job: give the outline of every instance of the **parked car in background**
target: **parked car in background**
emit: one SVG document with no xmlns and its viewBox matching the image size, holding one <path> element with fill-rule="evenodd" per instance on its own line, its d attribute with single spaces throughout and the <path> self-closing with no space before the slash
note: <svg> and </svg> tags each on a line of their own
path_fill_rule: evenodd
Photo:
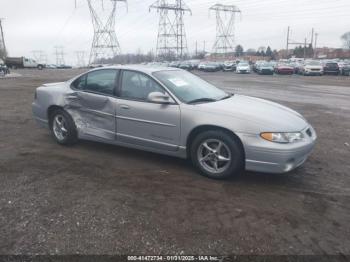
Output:
<svg viewBox="0 0 350 262">
<path fill-rule="evenodd" d="M 294 74 L 298 74 L 299 72 L 300 66 L 301 68 L 302 63 L 296 62 L 292 62 L 290 63 L 283 63 L 284 65 L 289 66 L 293 68 L 293 72 Z"/>
<path fill-rule="evenodd" d="M 0 59 L 0 76 L 4 76 L 10 73 L 10 71 L 8 67 L 6 65 L 2 59 Z"/>
<path fill-rule="evenodd" d="M 265 62 L 264 60 L 262 61 L 258 60 L 260 61 L 257 61 L 253 64 L 252 69 L 253 71 L 257 73 L 258 69 L 257 69 L 259 65 Z"/>
<path fill-rule="evenodd" d="M 338 63 L 334 62 L 326 62 L 323 66 L 323 70 L 324 74 L 339 75 L 340 73 L 340 71 Z"/>
<path fill-rule="evenodd" d="M 236 62 L 234 61 L 226 61 L 223 63 L 222 70 L 226 72 L 229 71 L 236 71 Z"/>
<path fill-rule="evenodd" d="M 57 66 L 53 64 L 49 64 L 45 67 L 48 69 L 57 69 Z"/>
<path fill-rule="evenodd" d="M 299 68 L 299 74 L 301 74 L 305 76 L 308 75 L 316 75 L 320 76 L 323 75 L 323 68 L 322 64 L 318 61 L 314 60 L 308 60 L 310 61 L 305 61 L 303 65 Z"/>
<path fill-rule="evenodd" d="M 169 68 L 170 67 L 178 68 L 180 64 L 180 62 L 178 61 L 173 61 L 169 64 Z"/>
<path fill-rule="evenodd" d="M 287 75 L 291 75 L 293 74 L 295 69 L 294 68 L 294 67 L 290 65 L 285 63 L 280 63 L 282 64 L 277 64 L 277 65 L 274 70 L 276 74 Z"/>
<path fill-rule="evenodd" d="M 6 66 L 13 69 L 22 68 L 36 68 L 40 70 L 43 70 L 41 69 L 45 68 L 45 64 L 38 63 L 33 59 L 28 58 L 24 57 L 7 57 L 5 61 Z"/>
<path fill-rule="evenodd" d="M 72 69 L 72 66 L 68 65 L 67 65 L 61 64 L 63 65 L 57 65 L 56 68 L 59 69 Z"/>
<path fill-rule="evenodd" d="M 236 73 L 243 74 L 247 73 L 248 75 L 251 71 L 251 70 L 250 66 L 248 62 L 241 61 L 237 66 L 236 69 Z"/>
<path fill-rule="evenodd" d="M 191 71 L 193 68 L 191 62 L 187 61 L 184 61 L 179 64 L 178 68 L 183 69 L 189 71 Z"/>
<path fill-rule="evenodd" d="M 206 62 L 202 64 L 201 64 L 199 68 L 201 70 L 207 72 L 216 72 L 220 70 L 221 70 L 221 66 L 216 62 Z"/>
<path fill-rule="evenodd" d="M 80 139 L 91 140 L 178 157 L 191 159 L 194 165 L 202 175 L 216 179 L 222 179 L 237 175 L 244 169 L 252 171 L 272 173 L 286 173 L 300 166 L 306 161 L 316 142 L 317 135 L 315 131 L 302 115 L 284 106 L 265 100 L 247 96 L 229 94 L 185 70 L 140 66 L 99 68 L 82 74 L 68 81 L 60 83 L 44 84 L 36 89 L 32 106 L 33 115 L 38 124 L 51 130 L 52 137 L 60 145 L 72 145 Z"/>
<path fill-rule="evenodd" d="M 350 76 L 350 63 L 344 63 L 341 68 L 340 70 L 340 74 L 346 76 Z"/>
<path fill-rule="evenodd" d="M 259 65 L 257 67 L 257 73 L 261 75 L 273 75 L 274 73 L 274 67 L 272 63 L 266 62 L 262 62 L 264 63 L 259 63 Z"/>
</svg>

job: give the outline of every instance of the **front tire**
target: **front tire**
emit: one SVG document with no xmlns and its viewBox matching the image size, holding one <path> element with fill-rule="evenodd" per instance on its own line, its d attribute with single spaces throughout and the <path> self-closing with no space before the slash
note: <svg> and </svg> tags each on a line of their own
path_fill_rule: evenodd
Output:
<svg viewBox="0 0 350 262">
<path fill-rule="evenodd" d="M 244 165 L 244 152 L 242 147 L 238 140 L 222 130 L 209 130 L 198 135 L 194 140 L 191 146 L 191 158 L 194 165 L 200 172 L 204 176 L 214 179 L 224 179 L 239 175 L 243 169 Z"/>
<path fill-rule="evenodd" d="M 61 109 L 56 109 L 50 116 L 50 127 L 52 135 L 56 142 L 62 145 L 72 145 L 76 143 L 78 139 L 76 126 L 72 118 L 65 110 Z"/>
</svg>

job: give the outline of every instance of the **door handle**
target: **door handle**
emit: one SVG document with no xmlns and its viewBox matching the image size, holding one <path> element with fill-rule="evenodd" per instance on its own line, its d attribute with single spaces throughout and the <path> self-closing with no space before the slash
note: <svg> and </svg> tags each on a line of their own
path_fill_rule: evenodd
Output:
<svg viewBox="0 0 350 262">
<path fill-rule="evenodd" d="M 120 108 L 123 109 L 127 110 L 131 108 L 127 105 L 120 105 Z"/>
</svg>

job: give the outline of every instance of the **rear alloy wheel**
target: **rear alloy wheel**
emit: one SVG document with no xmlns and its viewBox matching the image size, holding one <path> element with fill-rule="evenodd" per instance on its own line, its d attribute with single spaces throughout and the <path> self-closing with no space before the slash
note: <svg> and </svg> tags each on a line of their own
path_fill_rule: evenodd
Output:
<svg viewBox="0 0 350 262">
<path fill-rule="evenodd" d="M 64 110 L 58 109 L 52 114 L 51 119 L 50 125 L 52 133 L 54 138 L 59 144 L 66 145 L 70 145 L 76 143 L 77 139 L 77 133 L 75 125 L 70 115 L 66 112 Z"/>
<path fill-rule="evenodd" d="M 216 131 L 207 131 L 197 136 L 192 145 L 191 152 L 192 160 L 194 164 L 201 172 L 205 176 L 215 179 L 224 179 L 238 174 L 242 171 L 243 165 L 243 153 L 241 147 L 237 141 L 227 133 L 220 131 Z"/>
</svg>

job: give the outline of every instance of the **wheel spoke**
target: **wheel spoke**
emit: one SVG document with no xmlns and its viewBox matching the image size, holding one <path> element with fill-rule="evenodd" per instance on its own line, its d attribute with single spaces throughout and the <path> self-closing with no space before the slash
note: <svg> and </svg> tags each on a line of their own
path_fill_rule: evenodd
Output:
<svg viewBox="0 0 350 262">
<path fill-rule="evenodd" d="M 214 150 L 206 143 L 203 143 L 203 145 L 205 148 L 211 152 Z"/>
<path fill-rule="evenodd" d="M 206 155 L 200 159 L 200 162 L 207 161 L 209 158 L 210 154 L 208 154 Z"/>
<path fill-rule="evenodd" d="M 218 171 L 218 162 L 219 161 L 216 160 L 212 161 L 215 171 Z"/>
<path fill-rule="evenodd" d="M 57 116 L 55 119 L 55 121 L 59 128 L 60 127 L 61 127 L 62 124 L 59 120 Z"/>
<path fill-rule="evenodd" d="M 220 142 L 219 140 L 218 145 L 216 149 L 216 152 L 220 153 L 222 146 L 223 145 L 221 141 Z"/>
<path fill-rule="evenodd" d="M 227 162 L 231 160 L 230 158 L 225 157 L 221 155 L 218 156 L 218 161 Z"/>
</svg>

